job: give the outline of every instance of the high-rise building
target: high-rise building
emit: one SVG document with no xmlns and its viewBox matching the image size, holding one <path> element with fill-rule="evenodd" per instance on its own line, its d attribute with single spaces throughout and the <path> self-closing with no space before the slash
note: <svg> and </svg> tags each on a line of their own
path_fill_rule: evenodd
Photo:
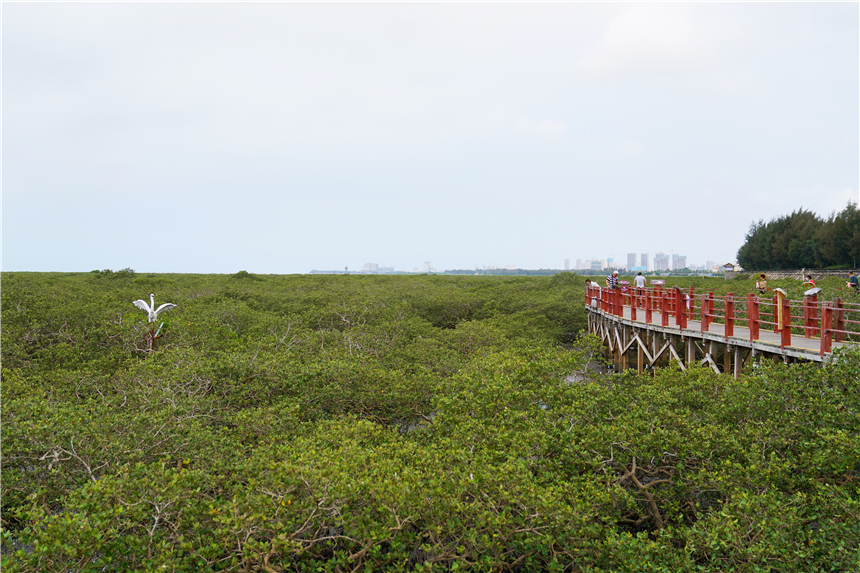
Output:
<svg viewBox="0 0 860 573">
<path fill-rule="evenodd" d="M 680 270 L 686 268 L 686 257 L 678 254 L 672 254 L 672 270 Z"/>
<path fill-rule="evenodd" d="M 661 252 L 657 252 L 654 257 L 653 268 L 656 271 L 665 271 L 669 270 L 669 257 Z"/>
<path fill-rule="evenodd" d="M 640 267 L 643 267 L 647 272 L 648 268 L 648 253 L 642 253 L 640 256 Z"/>
<path fill-rule="evenodd" d="M 638 265 L 636 265 L 636 260 L 637 256 L 636 253 L 628 253 L 627 258 L 627 270 L 631 270 Z"/>
<path fill-rule="evenodd" d="M 430 261 L 426 261 L 422 263 L 422 272 L 427 273 L 431 272 L 432 270 L 432 266 Z"/>
<path fill-rule="evenodd" d="M 585 268 L 583 265 L 582 259 L 578 259 L 580 258 L 576 259 L 576 264 L 575 268 L 578 269 L 583 269 Z"/>
<path fill-rule="evenodd" d="M 570 260 L 569 258 L 565 258 L 564 261 L 564 269 L 565 271 L 569 271 L 570 269 Z"/>
</svg>

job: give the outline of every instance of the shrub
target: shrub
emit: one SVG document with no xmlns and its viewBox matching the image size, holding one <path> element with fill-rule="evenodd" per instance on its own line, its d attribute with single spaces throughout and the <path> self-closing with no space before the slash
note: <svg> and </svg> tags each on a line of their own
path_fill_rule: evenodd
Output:
<svg viewBox="0 0 860 573">
<path fill-rule="evenodd" d="M 596 374 L 591 367 L 599 342 L 582 332 L 582 286 L 552 277 L 267 277 L 265 281 L 234 281 L 232 276 L 143 276 L 129 282 L 29 273 L 3 276 L 3 396 L 2 567 L 9 571 L 404 571 L 787 571 L 856 571 L 860 552 L 860 441 L 860 350 L 842 349 L 824 366 L 758 364 L 739 380 L 697 367 L 658 369 L 653 376 Z M 131 304 L 142 288 L 178 303 L 157 353 L 136 352 L 134 327 L 142 316 Z M 729 290 L 725 282 L 690 278 L 684 285 Z M 575 350 L 559 347 L 568 338 Z"/>
</svg>

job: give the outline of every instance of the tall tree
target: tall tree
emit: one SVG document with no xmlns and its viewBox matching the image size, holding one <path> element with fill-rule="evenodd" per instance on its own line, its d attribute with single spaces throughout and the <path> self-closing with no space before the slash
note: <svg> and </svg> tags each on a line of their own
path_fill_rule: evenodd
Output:
<svg viewBox="0 0 860 573">
<path fill-rule="evenodd" d="M 752 223 L 743 244 L 738 251 L 738 263 L 747 269 L 766 270 L 785 268 L 821 268 L 831 266 L 854 266 L 860 259 L 860 211 L 855 203 L 849 203 L 842 212 L 832 214 L 826 221 L 810 211 L 802 209 L 774 219 L 767 223 L 760 221 Z"/>
</svg>

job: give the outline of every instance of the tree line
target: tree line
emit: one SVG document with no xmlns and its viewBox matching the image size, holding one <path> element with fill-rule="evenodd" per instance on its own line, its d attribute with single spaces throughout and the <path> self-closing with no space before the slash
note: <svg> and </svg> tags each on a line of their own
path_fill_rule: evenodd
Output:
<svg viewBox="0 0 860 573">
<path fill-rule="evenodd" d="M 797 268 L 853 268 L 860 259 L 860 211 L 855 203 L 849 203 L 840 213 L 833 212 L 826 220 L 803 208 L 765 223 L 761 220 L 753 222 L 737 255 L 738 262 L 742 267 L 752 270 L 763 270 Z"/>
</svg>

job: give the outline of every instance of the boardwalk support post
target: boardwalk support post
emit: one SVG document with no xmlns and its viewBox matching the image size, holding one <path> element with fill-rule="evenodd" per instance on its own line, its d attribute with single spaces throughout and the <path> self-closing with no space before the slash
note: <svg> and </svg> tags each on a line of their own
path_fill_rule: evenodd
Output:
<svg viewBox="0 0 860 573">
<path fill-rule="evenodd" d="M 734 370 L 733 374 L 735 379 L 737 379 L 741 377 L 743 367 L 742 352 L 742 348 L 739 346 L 734 346 Z"/>
</svg>

